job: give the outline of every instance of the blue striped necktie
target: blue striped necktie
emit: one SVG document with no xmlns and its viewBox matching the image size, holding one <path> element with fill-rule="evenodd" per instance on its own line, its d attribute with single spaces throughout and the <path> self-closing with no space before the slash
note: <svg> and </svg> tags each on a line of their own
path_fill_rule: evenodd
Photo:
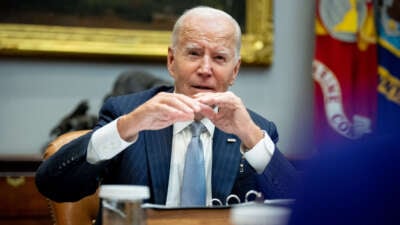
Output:
<svg viewBox="0 0 400 225">
<path fill-rule="evenodd" d="M 200 135 L 205 129 L 204 125 L 200 122 L 193 122 L 190 126 L 192 134 L 192 137 L 187 149 L 185 161 L 184 171 L 182 183 L 181 198 L 181 206 L 205 206 L 206 198 L 206 187 L 205 168 L 203 148 L 201 140 Z"/>
</svg>

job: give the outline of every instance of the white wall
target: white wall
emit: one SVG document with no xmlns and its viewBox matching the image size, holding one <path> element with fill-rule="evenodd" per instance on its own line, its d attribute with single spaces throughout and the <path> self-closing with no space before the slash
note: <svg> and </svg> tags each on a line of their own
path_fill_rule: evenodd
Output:
<svg viewBox="0 0 400 225">
<path fill-rule="evenodd" d="M 71 111 L 83 98 L 90 101 L 91 113 L 97 113 L 103 98 L 111 89 L 114 81 L 118 74 L 128 69 L 143 69 L 164 78 L 170 79 L 164 64 L 104 63 L 68 61 L 13 58 L 0 58 L 0 154 L 34 154 L 39 153 L 41 148 L 49 139 L 49 130 L 65 115 Z M 280 0 L 274 2 L 274 21 L 275 25 L 274 62 L 270 68 L 259 68 L 243 67 L 232 90 L 241 97 L 248 107 L 258 112 L 276 123 L 280 136 L 279 148 L 287 155 L 300 155 L 311 151 L 313 107 L 313 85 L 311 77 L 311 61 L 313 49 L 313 34 L 314 2 L 307 0 Z"/>
</svg>

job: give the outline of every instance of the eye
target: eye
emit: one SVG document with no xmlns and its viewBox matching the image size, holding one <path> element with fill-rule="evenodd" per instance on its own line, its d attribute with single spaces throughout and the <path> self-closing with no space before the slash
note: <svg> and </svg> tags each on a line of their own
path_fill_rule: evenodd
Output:
<svg viewBox="0 0 400 225">
<path fill-rule="evenodd" d="M 188 55 L 193 56 L 199 56 L 200 55 L 199 51 L 193 50 L 189 50 L 188 53 Z"/>
<path fill-rule="evenodd" d="M 226 62 L 226 57 L 222 55 L 218 55 L 213 58 L 218 62 Z"/>
</svg>

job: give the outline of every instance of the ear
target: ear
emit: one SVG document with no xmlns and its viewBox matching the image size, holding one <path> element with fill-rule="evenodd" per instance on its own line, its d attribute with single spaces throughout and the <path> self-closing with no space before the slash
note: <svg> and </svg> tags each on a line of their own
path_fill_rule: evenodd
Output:
<svg viewBox="0 0 400 225">
<path fill-rule="evenodd" d="M 174 50 L 169 45 L 168 49 L 167 62 L 167 67 L 169 72 L 172 77 L 174 76 Z"/>
<path fill-rule="evenodd" d="M 241 63 L 241 59 L 239 58 L 237 61 L 235 66 L 234 66 L 232 78 L 230 84 L 231 85 L 233 85 L 236 78 L 237 78 L 240 68 Z"/>
</svg>

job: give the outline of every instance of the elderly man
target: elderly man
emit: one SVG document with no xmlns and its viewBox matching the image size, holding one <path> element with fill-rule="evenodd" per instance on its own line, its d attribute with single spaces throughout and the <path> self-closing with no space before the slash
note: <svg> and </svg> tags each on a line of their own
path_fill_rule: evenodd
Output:
<svg viewBox="0 0 400 225">
<path fill-rule="evenodd" d="M 265 198 L 292 198 L 291 191 L 297 179 L 295 170 L 277 148 L 278 134 L 274 124 L 246 108 L 240 98 L 228 90 L 238 75 L 240 64 L 241 31 L 236 21 L 229 15 L 222 11 L 207 7 L 196 7 L 185 12 L 177 21 L 173 29 L 171 45 L 168 49 L 167 67 L 174 80 L 174 87 L 160 87 L 134 94 L 111 98 L 105 102 L 100 112 L 99 122 L 93 131 L 67 144 L 52 157 L 44 162 L 37 171 L 36 182 L 41 193 L 56 201 L 73 201 L 94 193 L 100 184 L 126 184 L 147 185 L 150 189 L 151 197 L 148 202 L 173 206 L 210 205 L 214 197 L 224 202 L 227 196 L 235 193 L 242 201 L 249 190 L 261 191 Z"/>
</svg>

